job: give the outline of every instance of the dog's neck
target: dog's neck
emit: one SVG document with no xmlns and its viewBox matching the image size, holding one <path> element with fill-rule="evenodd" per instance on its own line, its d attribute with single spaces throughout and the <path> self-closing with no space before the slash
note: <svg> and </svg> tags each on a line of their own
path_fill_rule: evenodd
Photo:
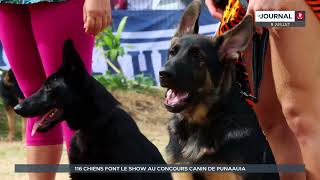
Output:
<svg viewBox="0 0 320 180">
<path fill-rule="evenodd" d="M 238 104 L 245 103 L 246 100 L 242 97 L 241 93 L 241 89 L 238 83 L 233 83 L 228 91 L 222 94 L 218 94 L 214 91 L 210 94 L 208 94 L 204 101 L 195 105 L 191 108 L 186 109 L 186 110 L 181 113 L 179 113 L 183 115 L 184 119 L 187 119 L 190 123 L 201 124 L 205 123 L 208 119 L 209 115 L 221 113 L 219 112 L 225 112 L 234 111 L 234 108 L 238 108 Z"/>
<path fill-rule="evenodd" d="M 207 79 L 211 79 L 209 81 L 214 82 L 209 85 L 207 83 L 205 92 L 201 93 L 206 95 L 200 98 L 202 99 L 201 102 L 185 110 L 181 113 L 189 122 L 199 124 L 205 123 L 208 118 L 208 113 L 213 113 L 213 111 L 221 111 L 225 108 L 230 108 L 222 106 L 224 102 L 228 100 L 229 97 L 233 97 L 240 96 L 240 88 L 238 92 L 237 86 L 238 88 L 239 86 L 236 79 L 236 67 L 234 63 L 224 64 L 223 70 L 218 79 L 211 74 L 213 73 L 209 73 L 209 77 L 207 74 Z"/>
<path fill-rule="evenodd" d="M 86 129 L 96 123 L 96 122 L 99 117 L 96 116 L 99 114 L 104 114 L 111 113 L 113 108 L 117 107 L 119 103 L 104 87 L 92 77 L 87 83 L 80 91 L 81 101 L 77 103 L 75 103 L 73 108 L 73 112 L 66 112 L 66 116 L 67 122 L 71 128 L 77 130 Z M 89 93 L 93 91 L 95 93 Z M 107 121 L 108 119 L 104 120 Z"/>
</svg>

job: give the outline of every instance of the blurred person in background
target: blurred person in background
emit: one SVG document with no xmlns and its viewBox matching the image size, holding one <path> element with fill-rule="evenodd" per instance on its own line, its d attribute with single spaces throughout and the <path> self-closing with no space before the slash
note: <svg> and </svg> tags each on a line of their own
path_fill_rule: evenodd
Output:
<svg viewBox="0 0 320 180">
<path fill-rule="evenodd" d="M 128 10 L 150 10 L 152 9 L 153 1 L 154 0 L 127 0 L 128 4 Z"/>
<path fill-rule="evenodd" d="M 123 10 L 127 9 L 128 4 L 127 0 L 111 0 L 111 5 L 112 9 L 119 10 Z"/>
</svg>

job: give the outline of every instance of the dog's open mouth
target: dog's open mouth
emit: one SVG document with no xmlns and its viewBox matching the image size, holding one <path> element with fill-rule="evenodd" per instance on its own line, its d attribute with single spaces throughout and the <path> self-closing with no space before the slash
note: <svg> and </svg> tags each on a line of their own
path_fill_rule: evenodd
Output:
<svg viewBox="0 0 320 180">
<path fill-rule="evenodd" d="M 56 124 L 61 121 L 61 117 L 63 113 L 63 111 L 62 109 L 54 108 L 48 111 L 39 121 L 35 122 L 33 126 L 31 135 L 33 136 L 36 132 L 45 132 L 47 131 Z"/>
<path fill-rule="evenodd" d="M 168 89 L 166 93 L 165 100 L 165 105 L 167 109 L 171 112 L 172 112 L 176 113 L 181 111 L 186 108 L 186 107 L 190 101 L 192 96 L 190 92 L 183 91 L 179 90 L 172 89 Z"/>
</svg>

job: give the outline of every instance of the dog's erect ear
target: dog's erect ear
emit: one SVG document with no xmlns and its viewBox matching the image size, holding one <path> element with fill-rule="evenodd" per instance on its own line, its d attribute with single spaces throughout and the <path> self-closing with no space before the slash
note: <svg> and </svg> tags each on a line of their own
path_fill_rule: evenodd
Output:
<svg viewBox="0 0 320 180">
<path fill-rule="evenodd" d="M 198 25 L 199 18 L 201 11 L 201 7 L 202 5 L 201 0 L 193 0 L 188 6 L 184 12 L 179 25 L 175 34 L 174 37 L 180 37 L 185 33 L 198 33 L 199 27 L 199 23 Z"/>
<path fill-rule="evenodd" d="M 252 39 L 254 26 L 253 25 L 253 18 L 250 14 L 244 17 L 244 18 L 239 24 L 230 30 L 215 38 L 215 43 L 219 44 L 218 45 L 218 51 L 220 60 L 223 61 L 237 60 L 240 56 L 239 52 L 244 51 Z"/>
<path fill-rule="evenodd" d="M 69 73 L 73 73 L 79 71 L 81 71 L 85 69 L 82 61 L 80 56 L 74 46 L 72 40 L 69 39 L 64 42 L 63 53 L 63 65 L 62 67 Z"/>
</svg>

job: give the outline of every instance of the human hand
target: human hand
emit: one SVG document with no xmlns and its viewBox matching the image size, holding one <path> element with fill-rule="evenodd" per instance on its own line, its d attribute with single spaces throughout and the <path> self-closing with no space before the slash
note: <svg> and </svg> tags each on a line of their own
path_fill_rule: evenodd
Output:
<svg viewBox="0 0 320 180">
<path fill-rule="evenodd" d="M 216 6 L 214 2 L 212 1 L 214 0 L 205 0 L 205 2 L 209 10 L 210 14 L 214 17 L 219 20 L 222 19 L 223 14 L 223 10 L 222 10 Z"/>
<path fill-rule="evenodd" d="M 85 2 L 83 8 L 83 14 L 84 26 L 85 32 L 95 35 L 102 31 L 105 27 L 110 25 L 112 21 L 111 9 L 110 0 L 85 0 Z"/>
</svg>

